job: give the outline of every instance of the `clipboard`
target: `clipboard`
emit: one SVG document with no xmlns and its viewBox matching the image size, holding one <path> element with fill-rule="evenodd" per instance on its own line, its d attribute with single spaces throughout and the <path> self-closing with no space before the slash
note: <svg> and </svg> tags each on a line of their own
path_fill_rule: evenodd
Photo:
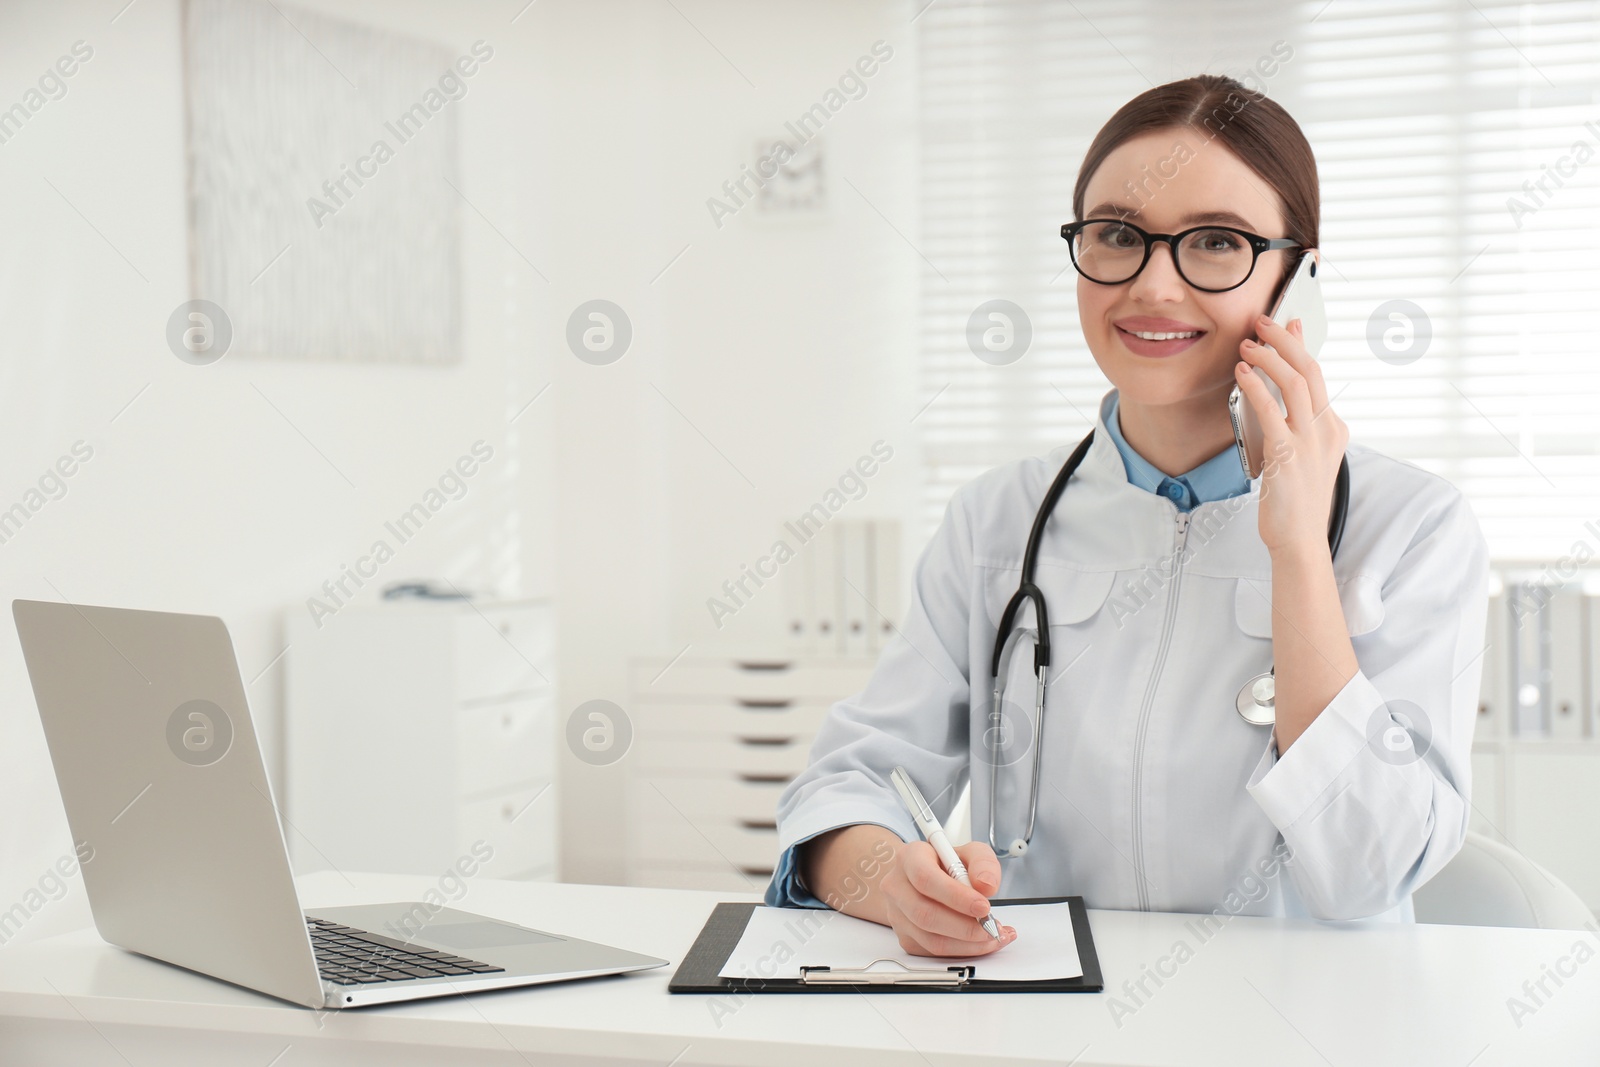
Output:
<svg viewBox="0 0 1600 1067">
<path fill-rule="evenodd" d="M 718 974 L 741 939 L 753 912 L 761 903 L 718 903 L 668 984 L 669 993 L 815 993 L 838 992 L 1103 992 L 1103 980 L 1082 896 L 1049 897 L 994 899 L 993 906 L 1068 903 L 1082 974 L 1071 978 L 1019 981 L 986 981 L 981 977 L 982 956 L 965 966 L 907 968 L 897 961 L 879 960 L 865 968 L 804 967 L 800 979 L 725 978 Z"/>
</svg>

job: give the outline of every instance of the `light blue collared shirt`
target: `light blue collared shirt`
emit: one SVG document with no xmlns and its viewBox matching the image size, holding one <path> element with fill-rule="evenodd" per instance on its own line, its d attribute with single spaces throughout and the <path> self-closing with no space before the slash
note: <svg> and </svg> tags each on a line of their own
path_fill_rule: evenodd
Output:
<svg viewBox="0 0 1600 1067">
<path fill-rule="evenodd" d="M 1197 504 L 1228 498 L 1250 492 L 1250 483 L 1239 460 L 1236 448 L 1232 445 L 1184 474 L 1174 477 L 1166 475 L 1133 450 L 1121 434 L 1119 414 L 1119 397 L 1113 392 L 1110 410 L 1104 415 L 1104 422 L 1121 456 L 1131 484 L 1170 499 L 1182 512 L 1191 511 Z M 797 851 L 802 840 L 789 848 L 780 856 L 763 901 L 768 906 L 823 908 L 828 907 L 801 884 L 797 870 Z"/>
<path fill-rule="evenodd" d="M 1121 455 L 1130 483 L 1171 500 L 1180 511 L 1187 512 L 1198 504 L 1228 498 L 1250 492 L 1250 483 L 1239 460 L 1236 447 L 1231 445 L 1186 473 L 1175 477 L 1166 475 L 1131 448 L 1124 438 L 1120 429 L 1119 398 L 1113 393 L 1111 408 L 1104 420 L 1108 430 Z"/>
</svg>

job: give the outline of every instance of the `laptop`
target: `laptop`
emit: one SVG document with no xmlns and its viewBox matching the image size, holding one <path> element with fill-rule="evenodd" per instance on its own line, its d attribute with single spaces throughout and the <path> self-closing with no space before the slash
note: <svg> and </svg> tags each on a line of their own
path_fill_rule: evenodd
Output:
<svg viewBox="0 0 1600 1067">
<path fill-rule="evenodd" d="M 74 841 L 86 857 L 82 872 L 95 924 L 104 940 L 123 948 L 314 1009 L 345 1008 L 631 972 L 667 965 L 666 960 L 420 901 L 302 910 L 229 632 L 217 617 L 22 600 L 15 600 L 14 617 Z"/>
</svg>

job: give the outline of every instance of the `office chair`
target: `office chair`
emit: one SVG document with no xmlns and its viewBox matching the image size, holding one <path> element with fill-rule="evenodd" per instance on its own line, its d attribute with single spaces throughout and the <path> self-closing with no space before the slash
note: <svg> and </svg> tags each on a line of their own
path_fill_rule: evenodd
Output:
<svg viewBox="0 0 1600 1067">
<path fill-rule="evenodd" d="M 1597 922 L 1596 916 L 1570 887 L 1539 865 L 1512 848 L 1469 830 L 1460 852 L 1436 875 L 1412 895 L 1417 923 L 1516 927 L 1548 929 L 1582 929 Z"/>
</svg>

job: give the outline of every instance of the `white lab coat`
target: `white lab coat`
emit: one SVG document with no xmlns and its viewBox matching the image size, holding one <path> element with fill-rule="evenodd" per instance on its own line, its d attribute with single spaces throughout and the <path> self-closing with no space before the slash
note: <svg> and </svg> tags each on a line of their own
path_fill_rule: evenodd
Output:
<svg viewBox="0 0 1600 1067">
<path fill-rule="evenodd" d="M 1059 502 L 1042 542 L 1035 579 L 1047 598 L 1053 656 L 1043 734 L 1037 825 L 1025 856 L 1002 859 L 1001 897 L 1081 894 L 1092 908 L 1413 922 L 1411 894 L 1458 853 L 1469 821 L 1471 743 L 1478 701 L 1487 606 L 1487 545 L 1465 498 L 1443 478 L 1351 443 L 1349 516 L 1334 568 L 1359 669 L 1280 759 L 1270 729 L 1245 723 L 1234 706 L 1240 685 L 1272 663 L 1271 562 L 1258 530 L 1259 477 L 1247 495 L 1199 505 L 1186 516 L 1169 500 L 1131 484 L 1104 421 L 1112 396 L 1107 393 L 1090 450 Z M 861 822 L 883 825 L 907 841 L 919 838 L 888 778 L 902 764 L 944 819 L 970 777 L 973 838 L 987 840 L 990 807 L 989 662 L 1001 612 L 1017 586 L 1027 534 L 1044 493 L 1077 441 L 994 469 L 959 489 L 915 567 L 909 612 L 862 692 L 836 703 L 818 733 L 807 769 L 789 784 L 778 802 L 780 845 L 785 849 L 831 828 Z M 1005 725 L 995 836 L 1003 849 L 1026 825 L 1034 695 L 1031 654 L 1025 648 L 1011 659 Z"/>
</svg>

